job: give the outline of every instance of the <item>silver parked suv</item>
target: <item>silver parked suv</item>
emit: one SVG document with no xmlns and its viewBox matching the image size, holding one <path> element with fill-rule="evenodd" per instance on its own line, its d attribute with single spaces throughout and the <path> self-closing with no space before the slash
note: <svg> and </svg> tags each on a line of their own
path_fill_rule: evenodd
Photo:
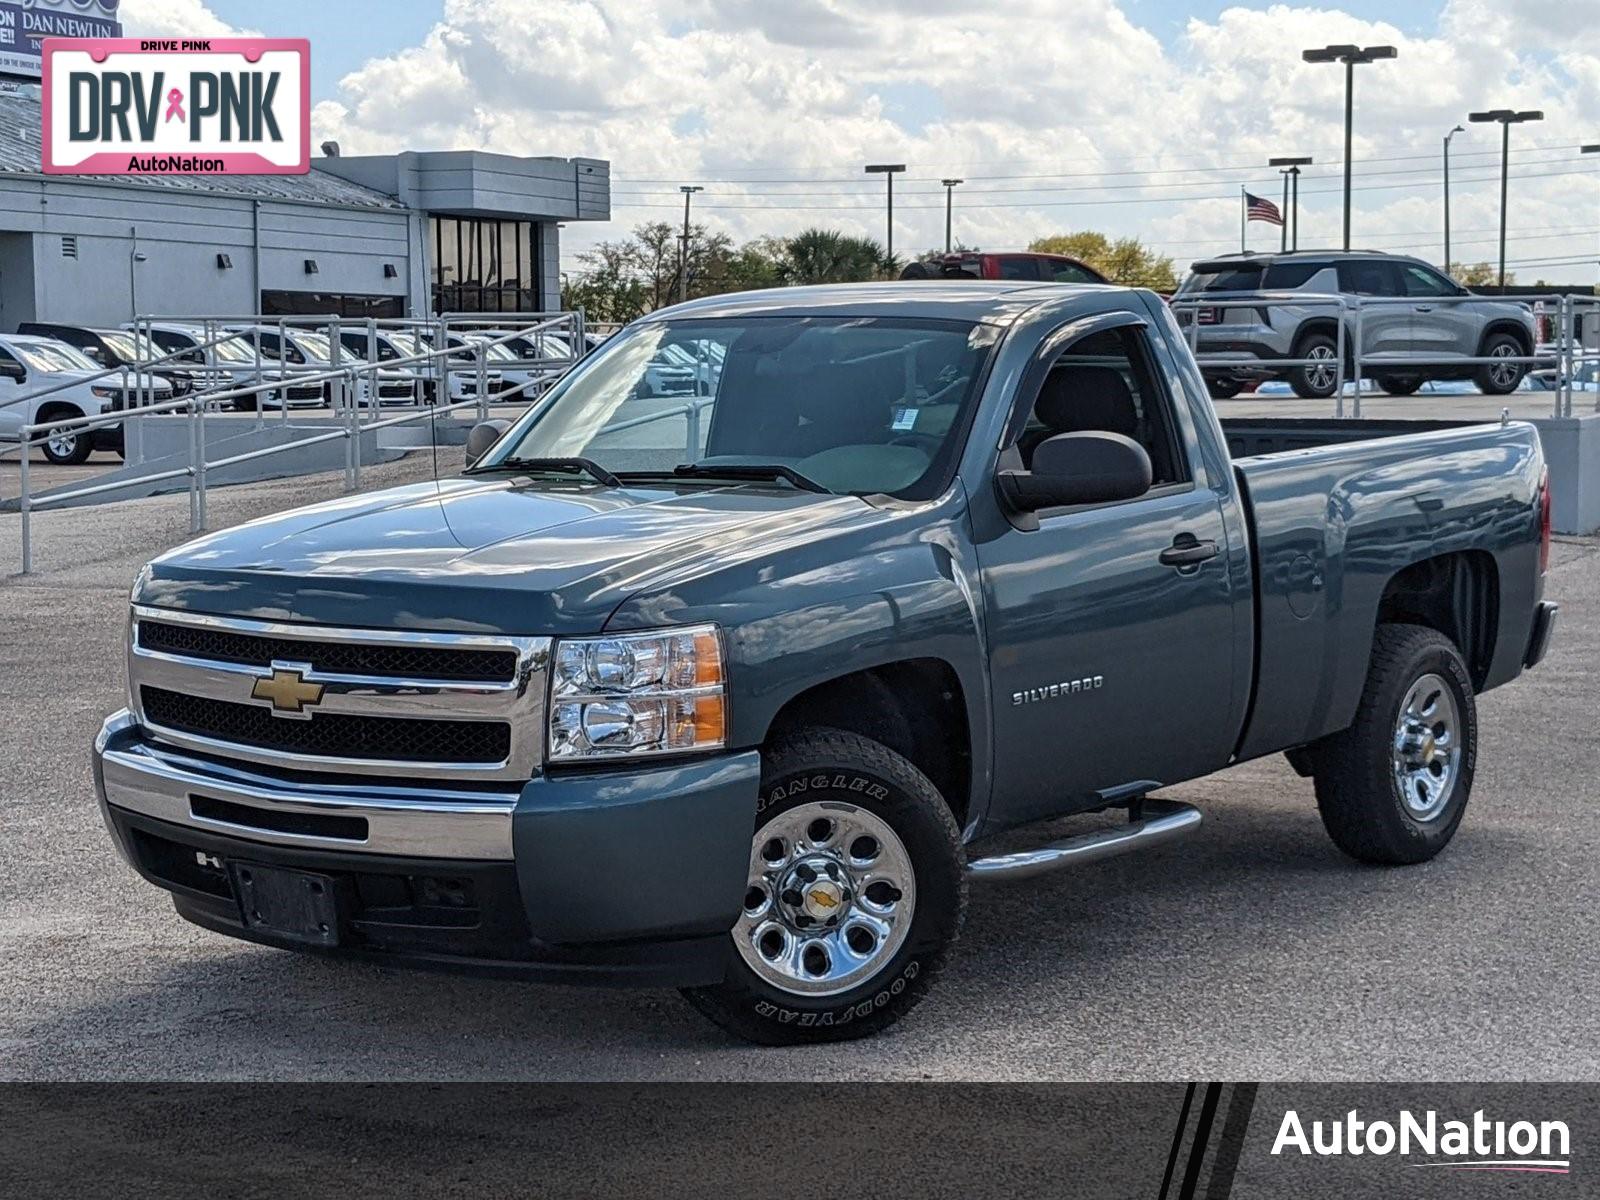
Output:
<svg viewBox="0 0 1600 1200">
<path fill-rule="evenodd" d="M 1196 349 L 1213 396 L 1227 399 L 1259 379 L 1286 378 L 1297 395 L 1307 398 L 1332 397 L 1337 385 L 1337 311 L 1331 303 L 1310 301 L 1310 294 L 1405 300 L 1365 306 L 1361 316 L 1361 373 L 1392 395 L 1409 395 L 1428 380 L 1473 379 L 1486 395 L 1514 392 L 1529 368 L 1526 363 L 1509 362 L 1475 365 L 1461 361 L 1477 357 L 1516 359 L 1534 354 L 1536 324 L 1529 304 L 1496 298 L 1446 299 L 1474 295 L 1422 259 L 1370 251 L 1276 253 L 1231 255 L 1195 263 L 1173 299 L 1190 302 L 1210 293 L 1231 300 L 1260 298 L 1260 306 L 1197 307 L 1179 303 L 1175 311 L 1181 325 L 1198 322 Z M 1356 331 L 1353 309 L 1346 315 L 1347 372 Z M 1274 366 L 1277 360 L 1312 359 L 1301 366 Z"/>
</svg>

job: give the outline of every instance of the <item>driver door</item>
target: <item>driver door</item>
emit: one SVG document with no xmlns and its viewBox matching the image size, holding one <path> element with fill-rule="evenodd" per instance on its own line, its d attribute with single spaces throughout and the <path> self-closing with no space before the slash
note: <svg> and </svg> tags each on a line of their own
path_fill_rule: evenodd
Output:
<svg viewBox="0 0 1600 1200">
<path fill-rule="evenodd" d="M 1228 701 L 1235 665 L 1235 630 L 1224 522 L 1218 495 L 1196 477 L 1190 443 L 1150 350 L 1145 322 L 1131 314 L 1117 314 L 1121 324 L 1083 336 L 1022 380 L 1012 442 L 1000 459 L 1027 466 L 1028 445 L 1053 432 L 1038 401 L 1051 385 L 1057 396 L 1048 415 L 1058 433 L 1103 430 L 1134 437 L 1151 455 L 1153 483 L 1148 493 L 1129 501 L 1046 510 L 1014 522 L 977 548 L 985 602 L 995 734 L 994 814 L 1003 824 L 1095 806 L 1105 794 L 1196 777 L 1224 764 L 1232 743 Z M 1073 396 L 1073 379 L 1082 381 L 1082 397 Z M 1084 412 L 1071 412 L 1080 397 Z"/>
</svg>

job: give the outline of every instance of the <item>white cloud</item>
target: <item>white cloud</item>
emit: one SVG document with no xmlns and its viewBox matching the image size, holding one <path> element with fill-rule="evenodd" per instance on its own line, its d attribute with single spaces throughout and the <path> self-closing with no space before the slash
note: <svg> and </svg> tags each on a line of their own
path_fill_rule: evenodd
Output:
<svg viewBox="0 0 1600 1200">
<path fill-rule="evenodd" d="M 1543 108 L 1546 122 L 1516 129 L 1512 260 L 1593 254 L 1598 182 L 1572 147 L 1600 138 L 1600 48 L 1591 37 L 1592 6 L 1575 0 L 1449 0 L 1422 34 L 1343 13 L 1333 4 L 1240 4 L 1209 19 L 1194 18 L 1169 45 L 1135 19 L 1139 6 L 1120 0 L 1007 0 L 654 0 L 444 0 L 439 21 L 418 46 L 368 61 L 314 111 L 315 139 L 338 138 L 347 153 L 454 147 L 609 158 L 614 168 L 614 220 L 608 225 L 569 225 L 569 249 L 681 211 L 677 182 L 705 182 L 696 214 L 739 239 L 821 223 L 882 237 L 882 181 L 860 174 L 863 162 L 888 159 L 912 165 L 897 187 L 897 249 L 919 250 L 943 240 L 943 175 L 969 180 L 957 193 L 957 236 L 996 249 L 1075 227 L 1138 234 L 1185 259 L 1238 246 L 1238 186 L 1278 196 L 1270 155 L 1313 154 L 1318 161 L 1302 179 L 1302 244 L 1333 244 L 1339 239 L 1343 80 L 1339 67 L 1301 63 L 1299 49 L 1332 41 L 1397 44 L 1399 59 L 1356 68 L 1356 242 L 1438 254 L 1440 137 L 1472 109 L 1494 107 Z M 1498 212 L 1497 129 L 1472 125 L 1454 141 L 1456 257 L 1491 258 Z M 126 19 L 188 21 L 206 12 L 198 0 L 126 0 Z M 1526 267 L 1519 274 L 1588 278 L 1593 270 Z M 1268 246 L 1277 231 L 1255 225 L 1251 243 Z M 790 187 L 734 181 L 802 180 Z"/>
<path fill-rule="evenodd" d="M 126 37 L 216 37 L 257 35 L 257 31 L 241 29 L 222 20 L 201 0 L 124 0 L 118 10 Z"/>
</svg>

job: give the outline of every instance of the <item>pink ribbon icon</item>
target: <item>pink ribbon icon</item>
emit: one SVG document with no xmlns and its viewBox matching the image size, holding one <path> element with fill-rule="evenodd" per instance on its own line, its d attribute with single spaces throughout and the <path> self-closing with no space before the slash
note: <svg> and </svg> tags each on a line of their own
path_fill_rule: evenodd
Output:
<svg viewBox="0 0 1600 1200">
<path fill-rule="evenodd" d="M 175 117 L 181 121 L 186 120 L 186 116 L 182 106 L 183 94 L 180 89 L 174 88 L 169 93 L 168 98 L 169 104 L 165 115 L 164 122 L 169 122 Z"/>
</svg>

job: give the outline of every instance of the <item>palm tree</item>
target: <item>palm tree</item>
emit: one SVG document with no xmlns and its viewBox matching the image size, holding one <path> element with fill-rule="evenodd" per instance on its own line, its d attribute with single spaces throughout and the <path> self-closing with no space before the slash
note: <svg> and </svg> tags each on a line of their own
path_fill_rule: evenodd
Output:
<svg viewBox="0 0 1600 1200">
<path fill-rule="evenodd" d="M 882 278 L 891 273 L 892 265 L 881 245 L 872 239 L 847 235 L 835 230 L 811 228 L 786 240 L 778 267 L 780 276 L 786 284 L 797 285 L 863 281 Z"/>
</svg>

